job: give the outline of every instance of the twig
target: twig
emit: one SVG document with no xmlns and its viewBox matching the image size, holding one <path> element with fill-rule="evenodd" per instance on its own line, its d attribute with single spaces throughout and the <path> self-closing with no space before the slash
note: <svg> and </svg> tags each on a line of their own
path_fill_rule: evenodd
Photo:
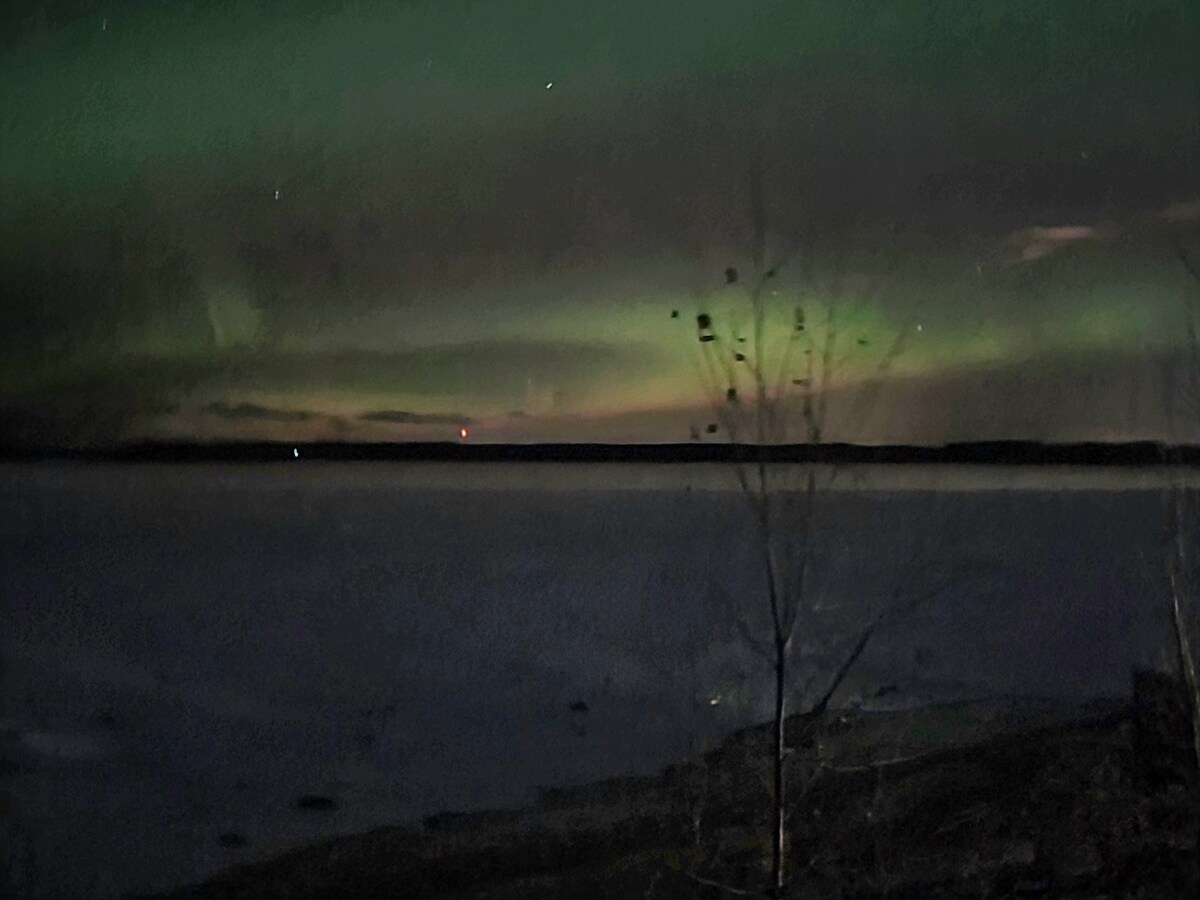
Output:
<svg viewBox="0 0 1200 900">
<path fill-rule="evenodd" d="M 753 891 L 744 889 L 736 888 L 714 880 L 709 879 L 691 872 L 686 872 L 686 877 L 700 885 L 716 888 L 738 896 L 770 896 L 761 891 Z"/>
</svg>

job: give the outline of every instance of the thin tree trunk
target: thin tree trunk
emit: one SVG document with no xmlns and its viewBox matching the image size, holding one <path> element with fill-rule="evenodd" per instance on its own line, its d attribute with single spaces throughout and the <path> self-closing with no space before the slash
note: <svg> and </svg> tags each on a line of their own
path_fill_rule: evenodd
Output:
<svg viewBox="0 0 1200 900">
<path fill-rule="evenodd" d="M 774 761 L 774 831 L 772 869 L 772 894 L 776 899 L 783 896 L 784 873 L 785 831 L 785 713 L 786 645 L 777 643 L 775 672 Z"/>
<path fill-rule="evenodd" d="M 1193 748 L 1196 764 L 1200 768 L 1200 676 L 1197 672 L 1195 656 L 1190 640 L 1188 619 L 1183 606 L 1189 588 L 1184 573 L 1187 567 L 1187 553 L 1183 530 L 1184 511 L 1186 507 L 1181 493 L 1177 491 L 1174 506 L 1174 528 L 1175 536 L 1174 559 L 1171 571 L 1172 614 L 1176 640 L 1177 656 L 1188 696 L 1188 705 L 1192 726 Z"/>
<path fill-rule="evenodd" d="M 1181 605 L 1179 594 L 1175 591 L 1172 605 L 1177 644 L 1177 653 L 1180 659 L 1187 692 L 1189 712 L 1192 723 L 1193 751 L 1196 762 L 1200 767 L 1200 701 L 1200 681 L 1197 676 L 1195 660 L 1187 634 L 1187 625 Z"/>
<path fill-rule="evenodd" d="M 1200 677 L 1197 672 L 1195 656 L 1190 642 L 1188 618 L 1183 608 L 1190 587 L 1186 574 L 1188 570 L 1187 544 L 1184 533 L 1186 510 L 1183 490 L 1176 488 L 1171 505 L 1173 540 L 1174 544 L 1170 570 L 1171 605 L 1177 656 L 1187 695 L 1187 704 L 1192 733 L 1193 752 L 1196 765 L 1200 769 Z M 1200 824 L 1194 837 L 1196 862 L 1200 867 Z"/>
</svg>

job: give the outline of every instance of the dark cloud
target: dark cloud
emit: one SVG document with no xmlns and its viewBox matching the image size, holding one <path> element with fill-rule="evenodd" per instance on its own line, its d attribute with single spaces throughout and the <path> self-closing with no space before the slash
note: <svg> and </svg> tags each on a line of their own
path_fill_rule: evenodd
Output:
<svg viewBox="0 0 1200 900">
<path fill-rule="evenodd" d="M 168 400 L 165 392 L 141 392 L 127 384 L 110 384 L 93 386 L 81 385 L 75 392 L 46 394 L 16 402 L 0 400 L 0 445 L 37 446 L 103 445 L 124 440 L 137 433 L 143 425 L 176 412 L 179 407 Z"/>
<path fill-rule="evenodd" d="M 918 215 L 933 220 L 944 219 L 996 231 L 1010 225 L 1039 225 L 1051 220 L 1093 219 L 1112 215 L 1125 216 L 1144 212 L 1195 192 L 1200 186 L 1200 167 L 1186 155 L 1166 153 L 1160 150 L 1118 151 L 1094 146 L 1084 138 L 1049 159 L 989 158 L 976 159 L 928 175 L 917 184 L 913 197 Z"/>
<path fill-rule="evenodd" d="M 371 403 L 353 399 L 393 394 L 432 403 L 451 395 L 486 409 L 509 409 L 536 399 L 546 412 L 563 411 L 618 390 L 626 392 L 664 368 L 659 350 L 633 342 L 621 347 L 566 341 L 484 341 L 392 352 L 334 351 L 283 353 L 267 347 L 238 349 L 215 357 L 140 357 L 66 372 L 49 365 L 31 375 L 31 387 L 23 388 L 14 381 L 0 385 L 0 414 L 6 439 L 30 443 L 103 443 L 137 436 L 155 421 L 179 412 L 202 429 L 205 418 L 223 426 L 244 426 L 251 431 L 269 426 L 273 436 L 288 426 L 346 429 L 351 422 L 380 425 L 461 425 L 470 421 L 472 414 L 449 411 L 422 412 L 420 408 L 360 410 Z M 296 398 L 292 407 L 257 399 L 262 394 Z M 330 392 L 346 400 L 324 401 L 319 411 L 311 397 Z"/>
<path fill-rule="evenodd" d="M 468 425 L 473 423 L 469 417 L 456 413 L 421 413 L 399 410 L 379 410 L 362 414 L 359 418 L 363 421 L 402 424 Z"/>
<path fill-rule="evenodd" d="M 279 422 L 304 422 L 313 419 L 315 414 L 308 411 L 270 408 L 250 403 L 242 403 L 232 404 L 218 401 L 209 404 L 204 408 L 206 413 L 228 420 L 259 420 Z"/>
</svg>

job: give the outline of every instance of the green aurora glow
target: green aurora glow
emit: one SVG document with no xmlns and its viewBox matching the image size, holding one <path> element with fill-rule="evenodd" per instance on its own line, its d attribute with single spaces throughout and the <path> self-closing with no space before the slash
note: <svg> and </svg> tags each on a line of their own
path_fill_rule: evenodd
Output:
<svg viewBox="0 0 1200 900">
<path fill-rule="evenodd" d="M 727 264 L 748 271 L 747 160 L 763 158 L 772 246 L 799 248 L 779 278 L 780 303 L 857 307 L 854 331 L 876 349 L 906 334 L 873 419 L 845 427 L 844 437 L 929 442 L 1000 436 L 1053 439 L 1164 436 L 1163 377 L 1182 342 L 1180 303 L 1195 289 L 1169 253 L 1173 240 L 1196 241 L 1196 216 L 1160 216 L 1200 195 L 1200 12 L 1194 3 L 895 2 L 449 2 L 146 3 L 96 2 L 12 3 L 3 13 L 5 90 L 0 105 L 0 419 L 25 439 L 82 443 L 140 436 L 447 439 L 469 418 L 476 440 L 682 440 L 702 417 L 690 317 L 728 306 L 720 275 Z M 1022 230 L 1059 225 L 1092 229 L 1023 260 Z M 871 379 L 873 349 L 839 370 L 839 390 Z"/>
</svg>

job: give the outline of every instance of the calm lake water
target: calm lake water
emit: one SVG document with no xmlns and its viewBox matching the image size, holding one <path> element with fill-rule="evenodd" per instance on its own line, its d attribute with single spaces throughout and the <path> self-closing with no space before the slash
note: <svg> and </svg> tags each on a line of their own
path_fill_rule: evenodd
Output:
<svg viewBox="0 0 1200 900">
<path fill-rule="evenodd" d="M 769 715 L 768 673 L 741 639 L 731 610 L 761 598 L 758 544 L 730 471 L 717 466 L 297 463 L 293 466 L 0 466 L 0 778 L 12 797 L 9 889 L 95 897 L 198 881 L 226 866 L 334 834 L 417 820 L 436 810 L 527 803 L 538 787 L 657 769 L 697 741 Z M 1165 659 L 1161 516 L 1155 472 L 863 468 L 842 471 L 822 498 L 818 574 L 822 625 L 798 635 L 814 662 L 809 694 L 871 608 L 942 578 L 945 591 L 880 632 L 840 697 L 843 701 L 887 683 L 898 705 L 994 694 L 1084 697 L 1125 693 L 1131 666 Z M 336 810 L 297 809 L 302 794 L 334 797 Z M 222 846 L 222 834 L 242 836 L 244 846 Z"/>
</svg>

